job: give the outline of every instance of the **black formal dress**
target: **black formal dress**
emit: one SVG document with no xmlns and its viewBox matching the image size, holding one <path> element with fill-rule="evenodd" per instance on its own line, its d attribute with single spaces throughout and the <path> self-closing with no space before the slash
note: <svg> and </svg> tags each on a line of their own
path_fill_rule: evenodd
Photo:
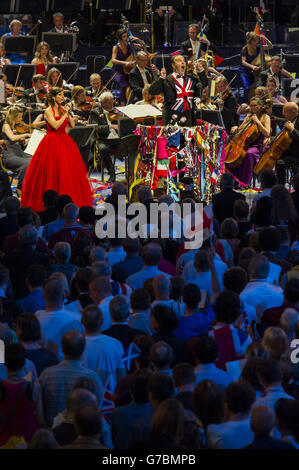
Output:
<svg viewBox="0 0 299 470">
<path fill-rule="evenodd" d="M 9 170 L 17 173 L 18 181 L 17 188 L 21 189 L 26 170 L 30 162 L 31 158 L 29 154 L 25 153 L 21 145 L 20 141 L 11 141 L 4 132 L 2 134 L 5 141 L 6 146 L 3 150 L 2 155 L 2 159 L 4 167 Z"/>
<path fill-rule="evenodd" d="M 204 70 L 197 75 L 186 75 L 182 78 L 176 73 L 169 75 L 165 79 L 161 77 L 150 86 L 149 93 L 153 95 L 164 94 L 164 105 L 162 117 L 163 126 L 169 124 L 172 122 L 177 122 L 182 125 L 187 126 L 191 126 L 195 125 L 195 116 L 193 102 L 195 97 L 201 98 L 202 88 L 208 86 L 208 80 Z M 186 118 L 185 122 L 180 121 L 182 117 Z"/>
<path fill-rule="evenodd" d="M 146 84 L 143 79 L 142 75 L 137 65 L 131 71 L 129 74 L 129 84 L 131 89 L 131 93 L 129 101 L 129 103 L 133 103 L 133 104 L 138 101 L 143 99 L 142 95 L 142 91 L 145 85 L 147 84 L 151 84 L 153 82 L 154 76 L 151 70 L 147 69 L 144 69 L 147 81 L 148 82 Z"/>
</svg>

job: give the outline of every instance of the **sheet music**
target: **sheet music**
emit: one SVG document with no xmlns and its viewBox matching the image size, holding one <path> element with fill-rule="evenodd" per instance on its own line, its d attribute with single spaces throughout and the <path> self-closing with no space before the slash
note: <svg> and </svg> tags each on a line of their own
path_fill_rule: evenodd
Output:
<svg viewBox="0 0 299 470">
<path fill-rule="evenodd" d="M 137 106 L 133 104 L 132 104 L 125 106 L 115 108 L 123 114 L 132 119 L 136 118 L 149 117 L 162 116 L 162 112 L 158 109 L 155 107 L 151 105 L 139 105 Z"/>
<path fill-rule="evenodd" d="M 0 80 L 0 104 L 5 104 L 5 85 L 3 80 Z"/>
<path fill-rule="evenodd" d="M 32 134 L 25 150 L 25 154 L 26 153 L 30 155 L 33 155 L 38 147 L 40 143 L 45 136 L 46 134 L 43 132 L 35 128 Z"/>
</svg>

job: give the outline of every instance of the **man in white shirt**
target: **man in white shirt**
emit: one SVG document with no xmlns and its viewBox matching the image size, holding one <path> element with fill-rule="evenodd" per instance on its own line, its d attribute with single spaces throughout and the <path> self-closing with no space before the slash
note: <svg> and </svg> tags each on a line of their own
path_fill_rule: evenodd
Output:
<svg viewBox="0 0 299 470">
<path fill-rule="evenodd" d="M 68 31 L 67 27 L 64 26 L 64 16 L 62 13 L 58 12 L 57 12 L 53 14 L 53 18 L 54 28 L 48 31 L 50 32 L 54 32 L 62 34 Z"/>
<path fill-rule="evenodd" d="M 249 266 L 249 276 L 250 280 L 242 292 L 240 298 L 242 301 L 255 307 L 257 319 L 259 321 L 265 309 L 281 306 L 283 302 L 283 292 L 280 286 L 270 284 L 267 280 L 269 269 L 269 261 L 264 255 L 255 255 L 251 260 Z"/>
<path fill-rule="evenodd" d="M 150 85 L 153 81 L 158 75 L 158 70 L 156 66 L 152 64 L 148 67 L 149 58 L 146 52 L 142 51 L 139 51 L 136 56 L 136 65 L 129 74 L 129 82 L 131 93 L 129 103 L 134 103 L 138 101 L 143 99 L 142 90 L 146 85 Z"/>
<path fill-rule="evenodd" d="M 47 347 L 51 341 L 58 349 L 58 356 L 62 358 L 61 351 L 61 340 L 64 334 L 71 330 L 75 330 L 84 333 L 84 330 L 77 315 L 63 308 L 64 300 L 64 296 L 62 282 L 53 279 L 48 281 L 44 289 L 44 294 L 46 305 L 46 310 L 38 310 L 35 314 L 39 321 L 41 327 L 42 337 L 45 342 L 45 347 Z"/>
</svg>

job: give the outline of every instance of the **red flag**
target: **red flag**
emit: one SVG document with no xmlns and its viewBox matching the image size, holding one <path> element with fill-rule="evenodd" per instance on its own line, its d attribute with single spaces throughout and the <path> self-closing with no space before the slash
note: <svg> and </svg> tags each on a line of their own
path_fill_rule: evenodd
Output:
<svg viewBox="0 0 299 470">
<path fill-rule="evenodd" d="M 214 53 L 215 63 L 216 67 L 217 67 L 222 63 L 224 59 L 221 57 L 215 54 Z"/>
</svg>

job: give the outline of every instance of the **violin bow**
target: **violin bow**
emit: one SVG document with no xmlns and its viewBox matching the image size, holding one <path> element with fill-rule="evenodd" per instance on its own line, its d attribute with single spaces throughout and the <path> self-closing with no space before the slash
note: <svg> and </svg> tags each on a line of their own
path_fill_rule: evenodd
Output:
<svg viewBox="0 0 299 470">
<path fill-rule="evenodd" d="M 15 83 L 13 90 L 13 96 L 15 96 L 15 91 L 17 84 L 17 83 L 19 79 L 20 74 L 22 66 L 23 65 L 20 65 L 18 71 Z"/>
</svg>

